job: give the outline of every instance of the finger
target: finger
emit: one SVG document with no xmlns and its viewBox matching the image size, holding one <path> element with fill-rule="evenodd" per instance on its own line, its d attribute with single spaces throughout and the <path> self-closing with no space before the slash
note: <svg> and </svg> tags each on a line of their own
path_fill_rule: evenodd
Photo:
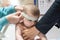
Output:
<svg viewBox="0 0 60 40">
<path fill-rule="evenodd" d="M 18 11 L 18 13 L 17 11 L 15 15 L 17 16 L 20 16 L 21 12 L 22 11 Z"/>
<path fill-rule="evenodd" d="M 16 11 L 23 11 L 23 7 L 21 6 L 15 6 Z"/>
<path fill-rule="evenodd" d="M 27 35 L 22 33 L 21 31 L 21 36 L 26 37 Z"/>
<path fill-rule="evenodd" d="M 27 36 L 22 34 L 23 39 L 26 40 L 29 38 Z"/>
<path fill-rule="evenodd" d="M 26 34 L 28 31 L 28 29 L 20 31 L 23 33 L 21 34 Z"/>
<path fill-rule="evenodd" d="M 33 39 L 32 39 L 28 37 L 26 40 L 35 40 Z"/>
<path fill-rule="evenodd" d="M 18 8 L 22 11 L 23 11 L 23 7 L 21 6 Z"/>
<path fill-rule="evenodd" d="M 28 35 L 22 34 L 23 37 L 26 37 Z"/>
<path fill-rule="evenodd" d="M 27 40 L 29 39 L 29 37 L 25 37 L 22 39 Z"/>
<path fill-rule="evenodd" d="M 22 11 L 23 11 L 23 7 L 19 6 L 17 6 L 17 10 Z"/>
<path fill-rule="evenodd" d="M 28 31 L 26 27 L 23 27 L 23 29 L 27 32 Z"/>
<path fill-rule="evenodd" d="M 31 37 L 30 40 L 34 40 L 34 38 L 32 39 Z"/>
<path fill-rule="evenodd" d="M 30 40 L 32 39 L 28 39 L 26 40 Z"/>
<path fill-rule="evenodd" d="M 21 11 L 17 11 L 16 13 L 21 13 Z"/>
<path fill-rule="evenodd" d="M 24 30 L 22 31 L 21 32 L 23 37 L 27 36 L 27 34 L 26 34 L 28 30 Z"/>
<path fill-rule="evenodd" d="M 22 23 L 24 18 L 21 14 L 19 17 L 19 18 L 20 21 L 18 22 Z"/>
<path fill-rule="evenodd" d="M 40 39 L 34 39 L 37 40 L 42 40 Z"/>
</svg>

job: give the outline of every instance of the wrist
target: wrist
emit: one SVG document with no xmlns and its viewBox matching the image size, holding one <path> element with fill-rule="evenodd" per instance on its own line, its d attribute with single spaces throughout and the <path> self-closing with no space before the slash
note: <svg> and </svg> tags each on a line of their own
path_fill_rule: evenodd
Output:
<svg viewBox="0 0 60 40">
<path fill-rule="evenodd" d="M 10 16 L 6 16 L 6 18 L 10 24 Z"/>
<path fill-rule="evenodd" d="M 44 34 L 40 33 L 38 35 L 41 39 L 42 40 L 47 40 L 47 38 Z"/>
<path fill-rule="evenodd" d="M 5 25 L 9 23 L 6 17 L 3 17 L 2 16 L 0 25 L 4 26 Z"/>
</svg>

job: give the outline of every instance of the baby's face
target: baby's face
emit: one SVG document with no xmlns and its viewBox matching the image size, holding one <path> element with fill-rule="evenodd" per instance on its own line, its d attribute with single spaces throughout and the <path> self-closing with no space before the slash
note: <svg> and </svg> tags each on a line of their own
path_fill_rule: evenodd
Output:
<svg viewBox="0 0 60 40">
<path fill-rule="evenodd" d="M 29 28 L 30 27 L 34 26 L 36 22 L 29 20 L 28 21 L 25 17 L 24 20 L 24 22 L 23 22 L 25 26 Z"/>
<path fill-rule="evenodd" d="M 29 20 L 26 18 L 22 16 L 21 15 L 22 19 L 21 22 L 23 22 L 25 26 L 29 28 L 30 27 L 34 26 L 36 23 L 35 21 Z M 34 17 L 31 13 L 27 13 L 28 16 Z"/>
</svg>

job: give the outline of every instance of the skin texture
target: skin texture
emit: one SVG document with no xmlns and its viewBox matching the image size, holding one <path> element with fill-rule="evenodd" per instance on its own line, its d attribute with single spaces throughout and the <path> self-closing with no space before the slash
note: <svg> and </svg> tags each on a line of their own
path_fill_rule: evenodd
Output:
<svg viewBox="0 0 60 40">
<path fill-rule="evenodd" d="M 40 36 L 39 37 L 42 37 L 40 39 L 43 40 L 45 38 L 46 39 L 46 37 L 44 35 L 42 35 L 42 33 L 36 29 L 34 25 L 37 23 L 35 21 L 31 21 L 26 19 L 26 18 L 23 17 L 23 16 L 20 16 L 21 17 L 20 23 L 19 23 L 15 26 L 20 27 L 16 29 L 20 29 L 21 32 L 20 32 L 20 36 L 22 36 L 24 40 L 34 40 L 34 38 L 36 35 L 39 35 L 40 32 Z M 35 7 L 33 9 L 31 9 L 32 6 L 30 7 L 30 6 L 27 6 L 26 10 L 23 11 L 26 12 L 26 14 L 32 17 L 38 18 L 39 17 L 39 14 L 37 14 L 35 15 L 35 14 L 31 14 L 34 13 L 35 11 L 37 11 L 36 14 L 38 12 L 37 9 L 35 9 Z M 16 36 L 18 40 L 20 39 Z M 30 10 L 34 10 L 34 12 Z M 29 7 L 30 7 L 30 8 Z M 34 9 L 35 9 L 35 10 Z M 18 30 L 17 30 L 18 31 Z"/>
</svg>

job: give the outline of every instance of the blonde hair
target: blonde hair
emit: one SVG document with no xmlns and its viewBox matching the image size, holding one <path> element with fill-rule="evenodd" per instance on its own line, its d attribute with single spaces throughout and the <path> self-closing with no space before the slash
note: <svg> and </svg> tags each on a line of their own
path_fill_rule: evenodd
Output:
<svg viewBox="0 0 60 40">
<path fill-rule="evenodd" d="M 33 16 L 35 16 L 39 18 L 40 14 L 40 12 L 38 8 L 39 7 L 35 7 L 37 6 L 30 4 L 25 5 L 23 7 L 23 11 L 26 12 L 29 10 Z"/>
</svg>

